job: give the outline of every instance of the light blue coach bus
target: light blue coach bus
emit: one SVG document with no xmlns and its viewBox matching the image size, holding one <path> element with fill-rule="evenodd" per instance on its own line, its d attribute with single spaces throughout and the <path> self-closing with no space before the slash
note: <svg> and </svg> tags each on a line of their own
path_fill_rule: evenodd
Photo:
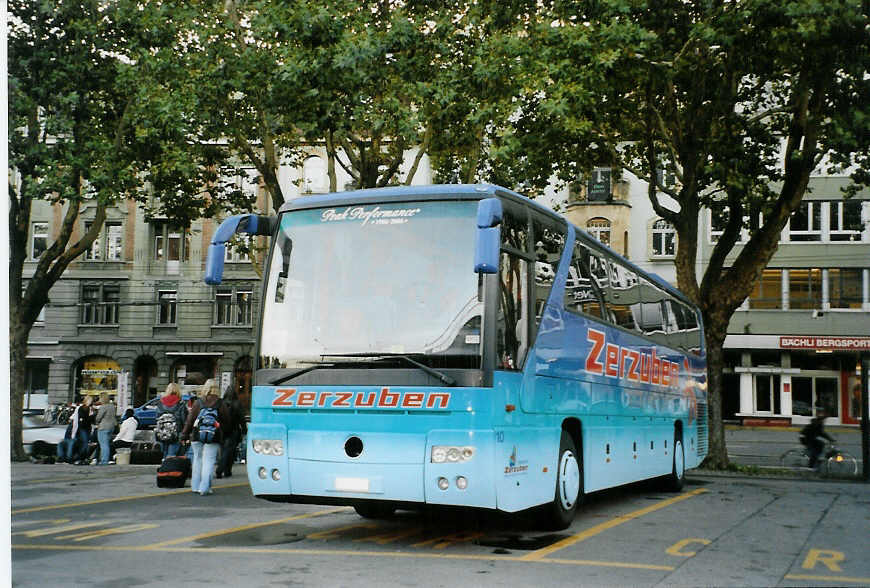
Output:
<svg viewBox="0 0 870 588">
<path fill-rule="evenodd" d="M 675 491 L 682 487 L 685 469 L 697 466 L 707 453 L 705 352 L 699 311 L 685 296 L 659 278 L 648 275 L 552 211 L 512 191 L 492 185 L 435 185 L 364 190 L 305 197 L 284 204 L 277 217 L 241 215 L 228 218 L 217 230 L 209 250 L 205 282 L 220 284 L 226 243 L 236 233 L 272 236 L 264 283 L 247 452 L 249 481 L 254 495 L 272 501 L 351 505 L 364 517 L 385 517 L 398 508 L 449 505 L 514 512 L 538 506 L 551 529 L 569 526 L 585 493 L 653 477 Z"/>
</svg>

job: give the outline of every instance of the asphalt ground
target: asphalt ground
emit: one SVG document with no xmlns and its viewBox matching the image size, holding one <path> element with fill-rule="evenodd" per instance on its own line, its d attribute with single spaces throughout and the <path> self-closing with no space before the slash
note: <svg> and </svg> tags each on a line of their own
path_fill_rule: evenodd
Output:
<svg viewBox="0 0 870 588">
<path fill-rule="evenodd" d="M 798 429 L 755 429 L 729 426 L 726 432 L 733 462 L 750 467 L 733 472 L 690 471 L 683 493 L 664 493 L 654 484 L 642 483 L 589 495 L 573 525 L 561 533 L 541 530 L 530 512 L 518 517 L 466 511 L 399 512 L 390 520 L 361 519 L 350 507 L 273 504 L 251 497 L 243 463 L 234 466 L 234 477 L 215 481 L 215 495 L 203 498 L 186 489 L 159 489 L 154 484 L 155 465 L 74 466 L 67 464 L 13 464 L 11 468 L 10 581 L 13 586 L 197 586 L 208 585 L 285 586 L 512 586 L 545 585 L 622 586 L 870 586 L 870 487 L 864 483 L 820 477 L 812 471 L 790 472 L 778 467 L 778 454 L 795 444 Z M 831 429 L 841 446 L 860 454 L 860 436 L 855 429 Z"/>
</svg>

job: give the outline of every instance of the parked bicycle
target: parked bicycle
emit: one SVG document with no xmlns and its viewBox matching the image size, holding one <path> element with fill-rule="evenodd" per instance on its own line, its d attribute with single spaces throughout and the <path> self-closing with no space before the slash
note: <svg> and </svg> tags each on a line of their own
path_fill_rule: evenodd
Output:
<svg viewBox="0 0 870 588">
<path fill-rule="evenodd" d="M 833 444 L 827 444 L 815 468 L 820 474 L 835 477 L 847 477 L 856 475 L 858 470 L 858 462 L 856 458 L 847 452 L 841 450 Z M 780 464 L 784 467 L 809 469 L 810 457 L 807 447 L 801 446 L 787 450 L 780 457 Z"/>
<path fill-rule="evenodd" d="M 69 423 L 70 418 L 74 412 L 76 406 L 66 405 L 51 405 L 43 412 L 43 419 L 46 423 L 53 424 L 59 424 L 64 425 Z"/>
</svg>

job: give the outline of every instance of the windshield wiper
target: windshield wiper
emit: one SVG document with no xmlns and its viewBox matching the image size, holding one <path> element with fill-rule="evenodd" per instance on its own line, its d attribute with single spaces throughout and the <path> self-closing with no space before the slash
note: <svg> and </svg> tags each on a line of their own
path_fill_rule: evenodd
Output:
<svg viewBox="0 0 870 588">
<path fill-rule="evenodd" d="M 445 385 L 451 387 L 456 385 L 455 379 L 439 371 L 413 359 L 407 355 L 397 354 L 371 353 L 349 353 L 347 354 L 328 354 L 320 356 L 322 357 L 351 357 L 370 358 L 376 361 L 387 359 L 400 359 L 414 366 L 428 374 L 436 378 Z"/>
<path fill-rule="evenodd" d="M 298 376 L 311 371 L 325 367 L 331 367 L 335 364 L 330 363 L 326 364 L 317 364 L 291 372 L 290 374 L 277 378 L 268 382 L 271 385 L 278 385 L 290 380 Z"/>
</svg>

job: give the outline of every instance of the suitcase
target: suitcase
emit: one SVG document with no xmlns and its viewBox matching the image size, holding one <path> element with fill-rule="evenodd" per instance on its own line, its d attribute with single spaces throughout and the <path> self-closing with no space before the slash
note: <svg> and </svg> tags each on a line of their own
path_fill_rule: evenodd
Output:
<svg viewBox="0 0 870 588">
<path fill-rule="evenodd" d="M 158 469 L 156 479 L 158 487 L 167 488 L 180 488 L 184 486 L 186 480 L 191 474 L 191 466 L 190 461 L 184 456 L 176 456 L 172 457 L 167 457 L 162 463 Z"/>
</svg>

